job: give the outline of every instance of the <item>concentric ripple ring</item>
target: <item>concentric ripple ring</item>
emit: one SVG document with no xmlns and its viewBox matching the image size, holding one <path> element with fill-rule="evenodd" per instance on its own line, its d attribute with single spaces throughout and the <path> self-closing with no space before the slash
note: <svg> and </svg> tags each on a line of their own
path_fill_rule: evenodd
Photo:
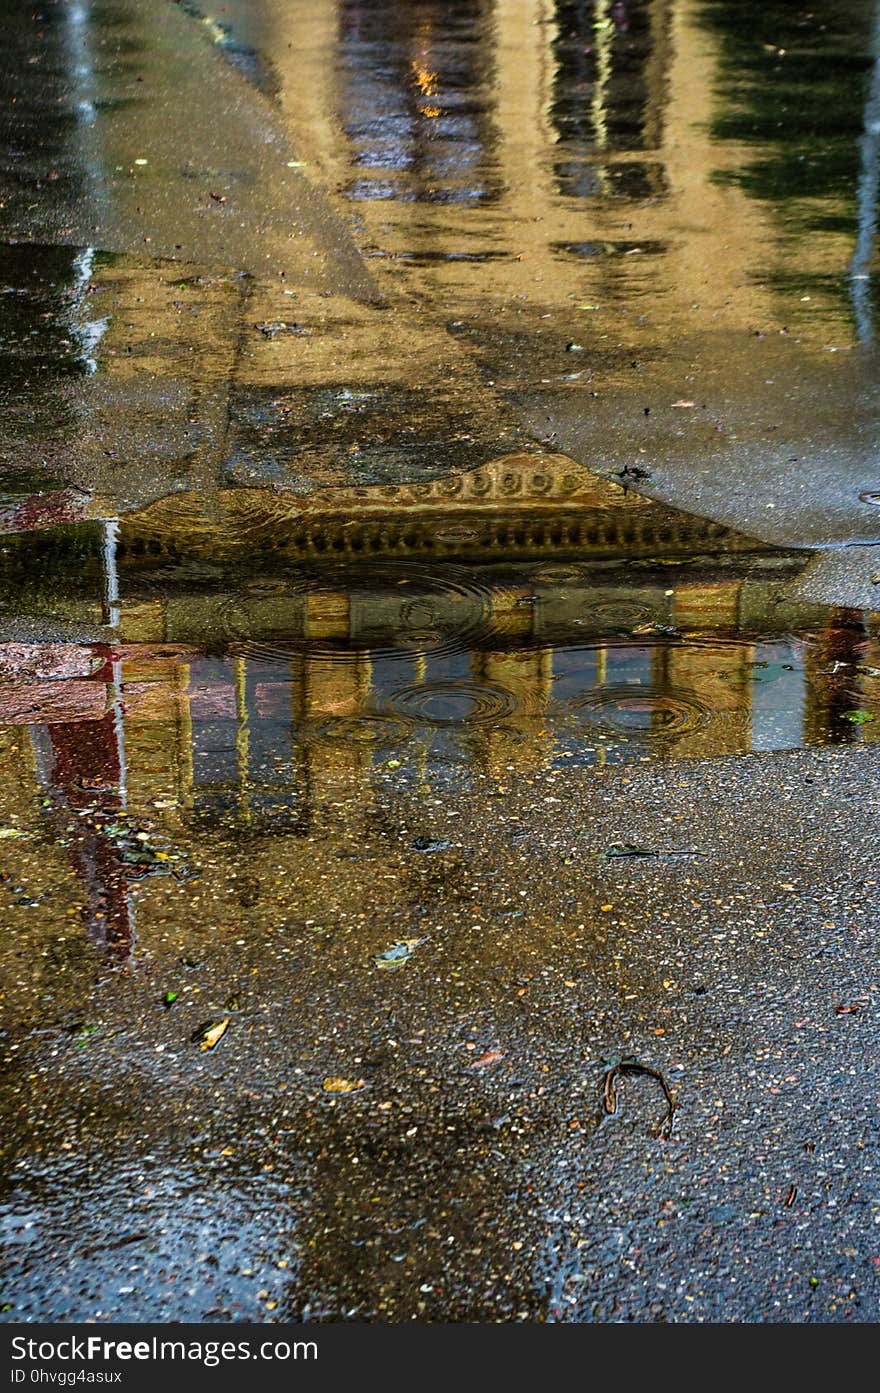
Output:
<svg viewBox="0 0 880 1393">
<path fill-rule="evenodd" d="M 494 724 L 512 714 L 517 704 L 513 694 L 500 686 L 462 681 L 443 681 L 439 680 L 404 687 L 387 697 L 384 704 L 389 713 L 420 724 L 440 728 L 469 727 Z"/>
<path fill-rule="evenodd" d="M 576 727 L 618 738 L 642 741 L 662 741 L 678 738 L 704 727 L 712 718 L 712 711 L 691 693 L 676 689 L 660 690 L 622 685 L 598 689 L 573 701 L 568 708 L 569 718 Z"/>
</svg>

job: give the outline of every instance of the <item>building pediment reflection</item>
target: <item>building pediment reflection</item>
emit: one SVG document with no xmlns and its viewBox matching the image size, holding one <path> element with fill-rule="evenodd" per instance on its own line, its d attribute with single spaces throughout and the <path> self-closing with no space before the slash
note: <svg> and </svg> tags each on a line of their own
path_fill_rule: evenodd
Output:
<svg viewBox="0 0 880 1393">
<path fill-rule="evenodd" d="M 522 454 L 506 455 L 472 472 L 423 483 L 328 489 L 301 496 L 282 489 L 224 489 L 212 497 L 209 510 L 194 494 L 175 494 L 122 519 L 118 544 L 119 568 L 133 570 L 156 562 L 204 555 L 214 561 L 270 559 L 274 562 L 332 556 L 409 555 L 444 559 L 530 556 L 547 552 L 639 556 L 661 551 L 752 550 L 755 542 L 716 524 L 643 499 L 621 484 L 601 478 L 564 456 Z"/>
</svg>

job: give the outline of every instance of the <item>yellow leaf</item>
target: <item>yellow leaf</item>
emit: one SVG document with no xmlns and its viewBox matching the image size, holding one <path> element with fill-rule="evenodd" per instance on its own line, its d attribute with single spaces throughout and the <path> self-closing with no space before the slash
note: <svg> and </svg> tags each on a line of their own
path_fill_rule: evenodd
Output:
<svg viewBox="0 0 880 1393">
<path fill-rule="evenodd" d="M 229 1025 L 229 1018 L 225 1018 L 206 1031 L 199 1044 L 199 1048 L 204 1051 L 214 1048 L 225 1033 Z"/>
<path fill-rule="evenodd" d="M 366 1086 L 366 1081 L 362 1078 L 352 1080 L 337 1076 L 332 1076 L 324 1079 L 323 1088 L 325 1092 L 345 1094 L 359 1091 Z"/>
</svg>

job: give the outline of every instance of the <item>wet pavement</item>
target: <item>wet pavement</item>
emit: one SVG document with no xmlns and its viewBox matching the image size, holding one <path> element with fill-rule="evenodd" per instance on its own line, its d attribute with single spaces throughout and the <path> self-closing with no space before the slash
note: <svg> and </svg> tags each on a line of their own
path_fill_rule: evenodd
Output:
<svg viewBox="0 0 880 1393">
<path fill-rule="evenodd" d="M 873 7 L 634 0 L 612 4 L 226 1 L 147 8 L 131 0 L 0 7 L 8 37 L 0 191 L 0 845 L 3 1317 L 16 1320 L 874 1322 L 879 1310 L 876 919 L 880 632 L 875 313 L 879 39 Z"/>
</svg>

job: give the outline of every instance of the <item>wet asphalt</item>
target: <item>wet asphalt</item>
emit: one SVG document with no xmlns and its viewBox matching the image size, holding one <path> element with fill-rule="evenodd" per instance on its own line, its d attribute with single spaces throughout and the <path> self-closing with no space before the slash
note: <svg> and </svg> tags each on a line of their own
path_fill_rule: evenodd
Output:
<svg viewBox="0 0 880 1393">
<path fill-rule="evenodd" d="M 875 1321 L 877 1310 L 877 964 L 874 937 L 877 796 L 871 751 L 814 751 L 611 771 L 542 775 L 426 799 L 389 770 L 373 813 L 349 840 L 337 824 L 293 847 L 239 848 L 238 872 L 210 841 L 186 848 L 201 878 L 153 897 L 132 962 L 112 969 L 85 946 L 75 921 L 66 935 L 22 907 L 15 950 L 6 953 L 7 1046 L 13 1062 L 4 1082 L 7 1253 L 3 1295 L 16 1319 L 615 1321 Z M 616 1114 L 605 1113 L 601 1089 L 608 1069 L 628 1058 L 663 1073 L 677 1102 L 671 1138 L 657 1138 L 666 1105 L 656 1079 L 625 1076 Z M 210 1052 L 190 1040 L 200 1024 L 227 1019 L 227 1032 Z M 411 956 L 391 971 L 376 960 L 395 943 L 410 942 Z M 56 871 L 54 890 L 62 904 L 70 882 Z"/>
</svg>

